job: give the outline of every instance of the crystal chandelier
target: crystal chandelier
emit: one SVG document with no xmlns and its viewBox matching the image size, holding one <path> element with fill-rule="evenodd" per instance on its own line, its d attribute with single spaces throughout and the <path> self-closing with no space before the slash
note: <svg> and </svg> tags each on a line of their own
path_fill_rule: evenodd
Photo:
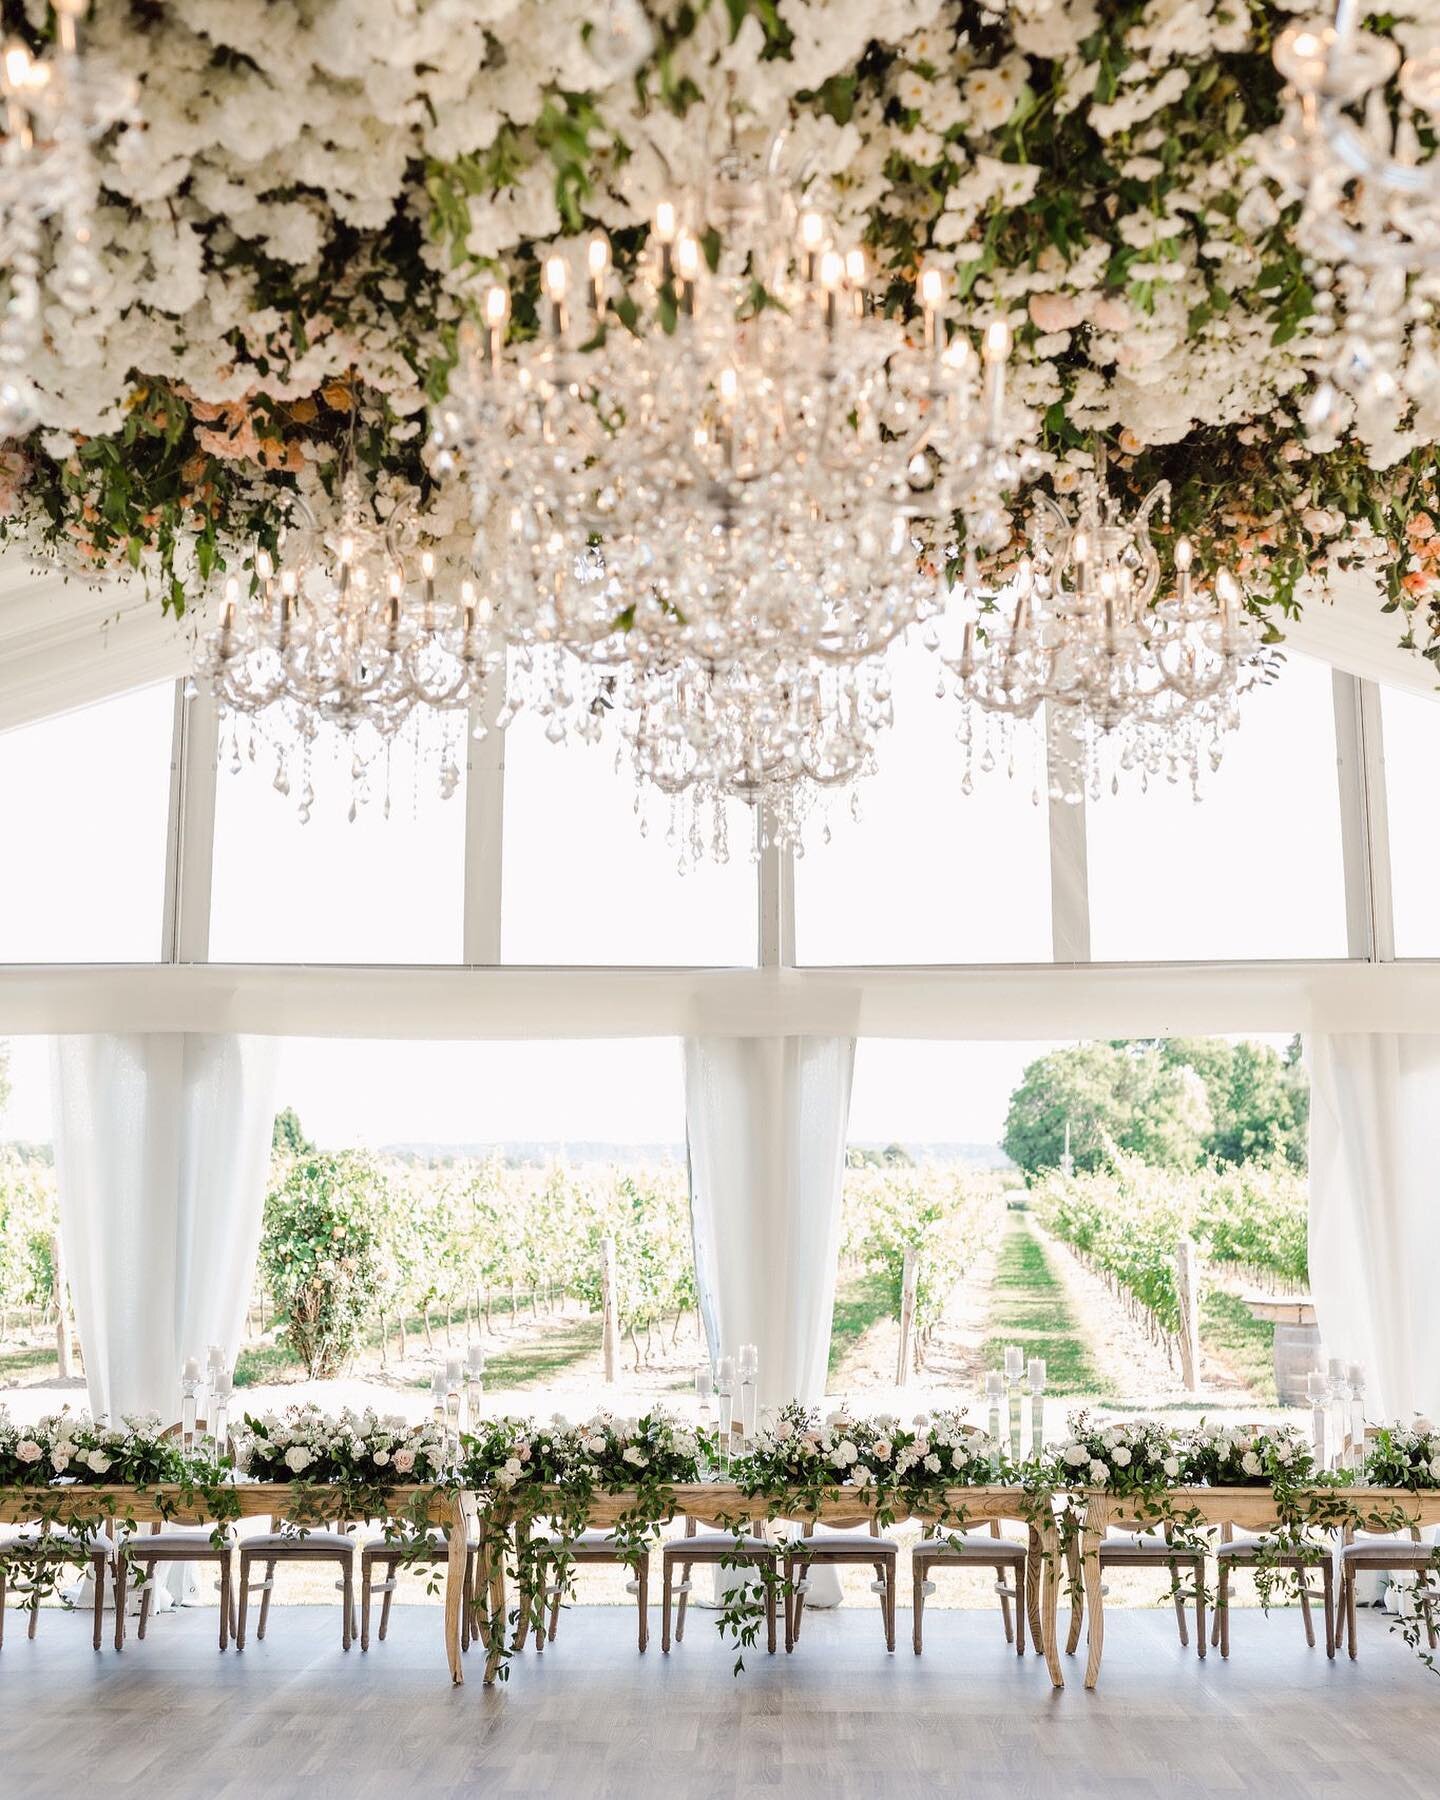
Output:
<svg viewBox="0 0 1440 1800">
<path fill-rule="evenodd" d="M 39 60 L 18 40 L 10 40 L 0 53 L 0 96 L 4 110 L 4 134 L 0 146 L 0 233 L 8 289 L 0 324 L 0 438 L 20 437 L 40 420 L 39 399 L 28 371 L 42 340 L 42 286 L 48 286 L 66 306 L 80 313 L 93 304 L 101 274 L 91 243 L 99 180 L 91 142 L 130 111 L 135 97 L 131 83 L 92 66 L 79 53 L 78 22 L 87 9 L 87 0 L 55 0 L 55 49 Z"/>
<path fill-rule="evenodd" d="M 277 790 L 290 792 L 292 762 L 302 761 L 301 816 L 308 819 L 313 797 L 311 754 L 323 725 L 339 728 L 351 757 L 351 819 L 368 797 L 372 768 L 412 724 L 419 753 L 420 718 L 439 714 L 444 728 L 439 763 L 440 792 L 447 798 L 460 783 L 459 749 L 471 707 L 480 697 L 501 652 L 494 640 L 489 605 L 466 578 L 452 594 L 441 595 L 433 553 L 414 554 L 409 520 L 400 512 L 381 518 L 378 503 L 352 471 L 342 480 L 337 518 L 324 530 L 297 499 L 297 522 L 283 534 L 279 566 L 264 547 L 257 550 L 248 590 L 235 575 L 228 578 L 218 625 L 203 636 L 198 649 L 196 675 L 231 719 L 233 762 L 240 760 L 235 721 L 250 721 L 252 757 L 257 734 L 275 749 Z"/>
<path fill-rule="evenodd" d="M 1355 0 L 1340 0 L 1333 23 L 1318 19 L 1289 26 L 1277 39 L 1273 58 L 1286 83 L 1284 114 L 1261 148 L 1264 165 L 1287 197 L 1302 202 L 1298 241 L 1314 263 L 1316 387 L 1307 410 L 1307 424 L 1324 431 L 1339 422 L 1342 394 L 1353 399 L 1362 425 L 1390 426 L 1409 403 L 1429 401 L 1440 388 L 1431 318 L 1440 292 L 1440 159 L 1433 147 L 1440 116 L 1440 48 L 1404 60 L 1392 39 L 1358 29 L 1362 11 Z"/>
<path fill-rule="evenodd" d="M 1239 695 L 1268 672 L 1261 651 L 1261 625 L 1242 607 L 1238 584 L 1225 568 L 1208 584 L 1197 576 L 1188 539 L 1175 543 L 1175 585 L 1158 600 L 1162 567 L 1150 531 L 1154 513 L 1168 508 L 1169 484 L 1158 483 L 1129 517 L 1105 488 L 1103 453 L 1069 510 L 1042 493 L 1031 521 L 1030 551 L 1000 594 L 983 595 L 972 563 L 965 579 L 976 609 L 965 622 L 960 650 L 943 654 L 962 705 L 960 736 L 967 749 L 967 782 L 978 734 L 985 768 L 1010 751 L 1014 725 L 1049 716 L 1051 791 L 1059 799 L 1099 798 L 1106 781 L 1117 792 L 1121 775 L 1137 770 L 1142 787 L 1158 777 L 1189 780 L 1197 795 L 1203 770 L 1219 768 L 1225 735 L 1239 724 Z"/>
<path fill-rule="evenodd" d="M 441 460 L 463 463 L 479 523 L 476 552 L 503 631 L 526 652 L 523 703 L 544 714 L 552 740 L 614 713 L 638 776 L 665 791 L 737 796 L 770 809 L 769 827 L 791 842 L 819 790 L 843 786 L 872 764 L 868 737 L 889 718 L 888 678 L 873 665 L 891 641 L 945 605 L 944 557 L 956 513 L 983 544 L 1004 534 L 1004 495 L 1021 476 L 1026 416 L 1006 403 L 1007 326 L 994 322 L 978 355 L 967 334 L 947 331 L 943 277 L 927 269 L 917 283 L 914 330 L 878 306 L 864 250 L 837 246 L 823 213 L 787 192 L 741 156 L 733 141 L 688 229 L 674 203 L 658 206 L 632 293 L 617 291 L 608 240 L 588 241 L 582 278 L 562 255 L 545 260 L 536 335 L 507 347 L 512 297 L 497 284 L 483 296 L 481 333 L 467 346 L 434 422 Z M 782 801 L 787 783 L 813 792 Z"/>
</svg>

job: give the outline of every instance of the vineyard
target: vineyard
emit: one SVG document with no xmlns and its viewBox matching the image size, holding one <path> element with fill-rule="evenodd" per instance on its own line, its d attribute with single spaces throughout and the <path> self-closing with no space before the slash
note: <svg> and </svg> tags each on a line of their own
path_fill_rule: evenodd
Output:
<svg viewBox="0 0 1440 1800">
<path fill-rule="evenodd" d="M 1277 1164 L 1247 1164 L 1182 1172 L 1151 1167 L 1134 1155 L 1116 1154 L 1109 1169 L 1069 1175 L 1051 1171 L 1034 1184 L 1029 1198 L 1042 1225 L 1070 1246 L 1101 1276 L 1121 1303 L 1167 1346 L 1181 1331 L 1181 1298 L 1177 1282 L 1177 1247 L 1184 1238 L 1192 1239 L 1211 1278 L 1277 1292 L 1300 1293 L 1307 1285 L 1307 1185 L 1290 1167 Z"/>
</svg>

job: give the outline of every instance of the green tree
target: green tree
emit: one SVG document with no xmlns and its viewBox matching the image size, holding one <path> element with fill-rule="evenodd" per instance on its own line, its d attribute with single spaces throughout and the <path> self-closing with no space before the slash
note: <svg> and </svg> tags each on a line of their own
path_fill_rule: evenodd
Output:
<svg viewBox="0 0 1440 1800">
<path fill-rule="evenodd" d="M 297 1156 L 313 1154 L 315 1147 L 305 1136 L 298 1115 L 293 1107 L 287 1105 L 275 1116 L 272 1133 L 272 1152 L 276 1154 Z"/>
<path fill-rule="evenodd" d="M 1303 1171 L 1307 1167 L 1309 1090 L 1298 1036 L 1293 1039 L 1283 1056 L 1269 1045 L 1243 1039 L 1233 1044 L 1223 1039 L 1162 1039 L 1157 1047 L 1169 1065 L 1190 1068 L 1205 1081 L 1212 1121 L 1203 1143 L 1203 1154 L 1218 1164 L 1231 1165 L 1282 1158 L 1292 1168 Z"/>
<path fill-rule="evenodd" d="M 386 1176 L 370 1158 L 354 1151 L 335 1154 L 316 1153 L 278 1161 L 272 1170 L 272 1187 L 266 1201 L 260 1251 L 260 1265 L 278 1315 L 284 1319 L 282 1334 L 312 1379 L 336 1376 L 359 1344 L 365 1321 L 375 1304 L 382 1282 L 381 1222 L 386 1210 Z"/>
</svg>

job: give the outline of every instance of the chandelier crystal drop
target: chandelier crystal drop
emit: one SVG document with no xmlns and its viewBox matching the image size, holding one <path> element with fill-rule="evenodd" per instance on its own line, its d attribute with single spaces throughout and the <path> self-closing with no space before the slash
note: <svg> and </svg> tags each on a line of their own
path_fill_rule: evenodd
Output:
<svg viewBox="0 0 1440 1800">
<path fill-rule="evenodd" d="M 1314 19 L 1289 26 L 1277 39 L 1273 58 L 1286 83 L 1285 112 L 1262 146 L 1262 162 L 1288 199 L 1302 202 L 1297 241 L 1312 261 L 1316 385 L 1305 420 L 1313 430 L 1331 430 L 1341 422 L 1345 396 L 1353 402 L 1362 428 L 1383 430 L 1407 404 L 1429 404 L 1440 396 L 1440 367 L 1432 322 L 1440 292 L 1440 157 L 1433 146 L 1440 127 L 1440 47 L 1404 59 L 1392 39 L 1359 29 L 1363 9 L 1353 0 L 1340 0 L 1333 21 Z"/>
<path fill-rule="evenodd" d="M 962 705 L 961 740 L 970 749 L 983 740 L 985 763 L 1010 759 L 1012 730 L 1028 721 L 1048 726 L 1052 795 L 1072 801 L 1118 789 L 1121 778 L 1188 780 L 1197 797 L 1203 773 L 1219 768 L 1225 736 L 1239 724 L 1239 696 L 1269 673 L 1259 621 L 1244 609 L 1235 578 L 1223 567 L 1208 584 L 1196 572 L 1188 539 L 1174 545 L 1174 584 L 1160 596 L 1161 564 L 1151 533 L 1154 513 L 1168 509 L 1169 485 L 1158 483 L 1129 518 L 1105 489 L 1103 454 L 1069 510 L 1042 493 L 1032 520 L 1029 553 L 999 593 L 982 593 L 973 566 L 966 573 L 973 604 L 958 651 L 941 652 Z"/>
<path fill-rule="evenodd" d="M 3 136 L 0 140 L 0 256 L 4 263 L 6 294 L 0 322 L 0 439 L 22 437 L 38 423 L 41 409 L 30 371 L 43 336 L 43 296 L 47 290 L 79 314 L 94 305 L 102 275 L 93 247 L 93 224 L 100 182 L 92 144 L 105 130 L 132 113 L 134 84 L 90 63 L 80 54 L 78 26 L 89 0 L 55 0 L 55 42 L 50 54 L 36 59 L 18 38 L 0 48 L 0 102 L 3 106 Z"/>
<path fill-rule="evenodd" d="M 343 478 L 335 521 L 326 529 L 297 500 L 295 521 L 283 535 L 278 565 L 265 548 L 257 549 L 249 588 L 233 575 L 227 581 L 218 624 L 198 644 L 196 677 L 227 714 L 249 719 L 276 750 L 277 786 L 288 792 L 290 764 L 299 752 L 308 766 L 300 804 L 306 816 L 314 796 L 308 778 L 309 753 L 323 726 L 339 728 L 351 753 L 354 782 L 362 794 L 372 768 L 413 721 L 417 756 L 427 739 L 417 719 L 436 714 L 459 722 L 458 730 L 444 729 L 437 768 L 441 795 L 449 798 L 461 779 L 456 745 L 503 652 L 492 630 L 491 609 L 468 578 L 443 588 L 432 552 L 414 553 L 411 521 L 397 512 L 381 518 L 377 501 L 352 470 Z"/>
<path fill-rule="evenodd" d="M 687 225 L 675 203 L 658 206 L 630 292 L 618 289 L 609 241 L 597 234 L 583 246 L 584 272 L 557 253 L 542 266 L 536 335 L 510 346 L 511 294 L 490 286 L 433 425 L 441 470 L 459 464 L 471 486 L 477 523 L 476 558 L 508 641 L 530 653 L 526 702 L 542 713 L 553 741 L 613 716 L 638 778 L 709 812 L 732 796 L 766 810 L 761 830 L 791 844 L 820 796 L 873 767 L 872 736 L 889 721 L 888 678 L 875 661 L 908 627 L 937 613 L 948 598 L 943 566 L 958 514 L 971 540 L 993 545 L 1007 533 L 1004 498 L 1026 471 L 1029 416 L 1006 400 L 1007 325 L 993 322 L 978 352 L 966 332 L 949 333 L 942 275 L 927 268 L 915 288 L 913 326 L 881 309 L 864 249 L 839 247 L 823 214 L 774 180 L 775 153 L 757 170 L 732 144 Z"/>
</svg>

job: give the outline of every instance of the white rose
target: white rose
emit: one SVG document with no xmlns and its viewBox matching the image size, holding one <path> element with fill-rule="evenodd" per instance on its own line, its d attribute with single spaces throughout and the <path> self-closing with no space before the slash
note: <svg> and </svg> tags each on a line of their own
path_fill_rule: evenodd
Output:
<svg viewBox="0 0 1440 1800">
<path fill-rule="evenodd" d="M 377 1467 L 384 1467 L 388 1465 L 390 1461 L 390 1456 L 389 1452 L 383 1449 L 379 1449 L 374 1452 L 373 1459 Z"/>
<path fill-rule="evenodd" d="M 27 1464 L 32 1464 L 39 1461 L 43 1454 L 41 1446 L 32 1440 L 26 1439 L 21 1441 L 16 1445 L 15 1454 L 18 1460 Z"/>
<path fill-rule="evenodd" d="M 606 1445 L 606 1441 L 603 1435 L 597 1434 L 591 1436 L 586 1442 L 586 1448 L 588 1453 L 593 1456 L 603 1455 Z"/>
<path fill-rule="evenodd" d="M 941 1472 L 942 1465 L 939 1456 L 932 1452 L 924 1458 L 924 1467 L 932 1473 L 937 1474 Z"/>
<path fill-rule="evenodd" d="M 1132 1452 L 1123 1446 L 1118 1446 L 1113 1450 L 1112 1459 L 1115 1465 L 1123 1468 L 1129 1465 L 1132 1459 Z"/>
<path fill-rule="evenodd" d="M 1164 1458 L 1162 1465 L 1163 1470 L 1167 1477 L 1174 1479 L 1179 1476 L 1179 1463 L 1177 1457 L 1173 1455 L 1169 1455 Z"/>
<path fill-rule="evenodd" d="M 52 1452 L 50 1460 L 56 1473 L 62 1473 L 69 1467 L 70 1457 L 66 1450 L 58 1448 Z"/>
<path fill-rule="evenodd" d="M 98 1449 L 90 1452 L 85 1460 L 89 1468 L 94 1474 L 103 1475 L 111 1468 L 111 1459 Z"/>
<path fill-rule="evenodd" d="M 1097 1459 L 1090 1462 L 1088 1474 L 1091 1482 L 1097 1485 L 1103 1485 L 1108 1481 L 1110 1473 L 1109 1469 L 1105 1463 Z"/>
<path fill-rule="evenodd" d="M 634 1467 L 643 1469 L 648 1463 L 648 1458 L 643 1451 L 636 1446 L 632 1446 L 623 1451 L 624 1459 Z"/>
<path fill-rule="evenodd" d="M 398 1474 L 404 1474 L 412 1471 L 416 1460 L 414 1451 L 407 1449 L 401 1449 L 394 1454 L 394 1466 Z"/>
<path fill-rule="evenodd" d="M 303 1473 L 306 1468 L 310 1466 L 314 1459 L 310 1451 L 302 1446 L 294 1445 L 285 1452 L 283 1460 L 286 1466 L 297 1475 Z"/>
<path fill-rule="evenodd" d="M 795 1430 L 793 1423 L 787 1419 L 782 1419 L 775 1425 L 774 1436 L 777 1442 L 786 1442 L 794 1436 Z"/>
<path fill-rule="evenodd" d="M 1242 1458 L 1241 1466 L 1244 1473 L 1253 1476 L 1260 1474 L 1263 1466 L 1261 1459 L 1254 1451 L 1250 1450 L 1245 1452 Z"/>
<path fill-rule="evenodd" d="M 510 1475 L 512 1479 L 517 1478 L 523 1473 L 523 1465 L 520 1459 L 512 1457 L 507 1459 L 504 1465 L 504 1472 Z"/>
<path fill-rule="evenodd" d="M 1088 1458 L 1088 1452 L 1083 1444 L 1076 1442 L 1066 1446 L 1062 1453 L 1062 1460 L 1071 1467 L 1077 1467 L 1086 1462 Z"/>
</svg>

